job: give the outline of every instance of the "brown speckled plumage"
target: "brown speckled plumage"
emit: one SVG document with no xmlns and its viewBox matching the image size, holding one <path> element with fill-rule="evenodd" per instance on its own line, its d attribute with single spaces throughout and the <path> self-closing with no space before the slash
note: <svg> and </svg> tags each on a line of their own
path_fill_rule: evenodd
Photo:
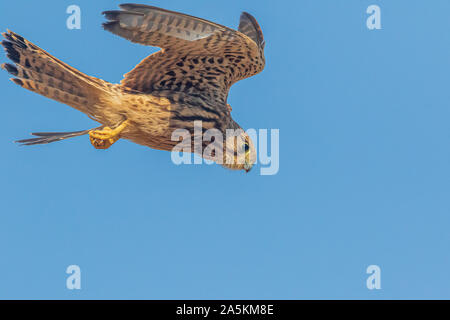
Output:
<svg viewBox="0 0 450 320">
<path fill-rule="evenodd" d="M 132 70 L 126 74 L 120 84 L 114 84 L 86 75 L 62 62 L 22 37 L 10 31 L 3 34 L 5 38 L 2 44 L 13 64 L 3 64 L 2 67 L 15 77 L 12 81 L 25 88 L 73 107 L 105 126 L 114 127 L 127 120 L 127 125 L 119 137 L 156 149 L 170 150 L 178 143 L 171 140 L 171 134 L 176 129 L 194 130 L 193 122 L 201 119 L 204 129 L 216 128 L 224 134 L 227 128 L 236 129 L 240 128 L 231 117 L 227 99 L 230 87 L 236 82 L 261 72 L 265 66 L 263 34 L 255 19 L 247 13 L 242 13 L 238 31 L 198 18 L 150 6 L 133 4 L 122 4 L 120 10 L 103 12 L 107 20 L 103 25 L 106 30 L 137 43 L 158 47 L 162 49 L 146 58 Z M 64 133 L 40 133 L 38 138 L 23 140 L 24 144 L 36 144 L 52 142 L 87 133 L 87 131 Z M 251 143 L 250 138 L 244 134 L 243 139 Z M 243 167 L 230 167 L 239 169 Z"/>
</svg>

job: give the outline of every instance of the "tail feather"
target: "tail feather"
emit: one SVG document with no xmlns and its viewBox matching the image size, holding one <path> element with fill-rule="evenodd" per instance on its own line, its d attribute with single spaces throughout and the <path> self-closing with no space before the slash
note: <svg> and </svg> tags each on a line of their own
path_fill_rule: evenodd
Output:
<svg viewBox="0 0 450 320">
<path fill-rule="evenodd" d="M 97 114 L 96 103 L 99 99 L 101 95 L 107 93 L 111 84 L 104 81 L 84 74 L 72 67 L 64 63 L 17 34 L 9 30 L 1 35 L 6 39 L 1 42 L 7 54 L 7 56 L 14 64 L 4 64 L 0 66 L 14 76 L 11 80 L 15 83 L 27 89 L 52 99 L 69 105 L 95 119 Z"/>
<path fill-rule="evenodd" d="M 69 105 L 81 111 L 86 112 L 89 106 L 88 105 L 90 100 L 88 95 L 83 91 L 79 90 L 76 86 L 70 86 L 70 87 L 56 78 L 44 73 L 38 73 L 30 69 L 23 69 L 20 65 L 2 64 L 1 67 L 17 78 L 10 79 L 16 84 L 29 90 L 55 100 Z"/>
</svg>

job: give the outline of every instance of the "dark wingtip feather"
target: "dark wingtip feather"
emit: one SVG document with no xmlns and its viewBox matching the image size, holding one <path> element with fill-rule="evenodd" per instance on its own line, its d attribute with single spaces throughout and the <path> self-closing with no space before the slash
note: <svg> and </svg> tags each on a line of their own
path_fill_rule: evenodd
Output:
<svg viewBox="0 0 450 320">
<path fill-rule="evenodd" d="M 14 143 L 18 143 L 22 146 L 33 145 L 39 144 L 43 144 L 48 143 L 47 139 L 43 138 L 32 138 L 30 139 L 26 139 L 18 140 L 14 141 Z"/>
<path fill-rule="evenodd" d="M 122 3 L 124 4 L 119 4 L 119 7 L 122 8 L 133 6 L 137 5 L 136 4 L 130 3 Z"/>
<path fill-rule="evenodd" d="M 258 24 L 255 17 L 249 13 L 244 11 L 241 14 L 240 19 L 245 18 L 249 20 L 255 25 L 255 24 L 258 25 Z"/>
<path fill-rule="evenodd" d="M 67 139 L 70 138 L 79 136 L 87 134 L 91 130 L 82 130 L 84 131 L 64 132 L 43 132 L 31 133 L 38 138 L 33 138 L 18 140 L 14 142 L 29 146 L 29 145 L 46 144 Z"/>
<path fill-rule="evenodd" d="M 12 81 L 16 84 L 20 86 L 23 86 L 24 84 L 22 80 L 17 78 L 11 78 L 10 80 Z"/>
<path fill-rule="evenodd" d="M 8 33 L 4 32 L 3 34 L 2 32 L 2 35 L 6 40 L 10 41 L 14 41 L 14 40 L 9 32 Z"/>
<path fill-rule="evenodd" d="M 57 141 L 62 140 L 62 138 L 48 137 L 37 137 L 39 138 L 34 138 L 18 140 L 17 140 L 13 142 L 18 143 L 22 146 L 27 146 L 41 144 L 46 144 Z"/>
<path fill-rule="evenodd" d="M 123 11 L 117 10 L 109 10 L 111 11 L 106 11 L 102 12 L 106 19 L 110 21 L 120 21 L 121 19 L 121 14 L 123 18 L 124 15 L 143 16 L 144 16 L 144 13 L 138 12 L 134 12 L 122 10 Z"/>
<path fill-rule="evenodd" d="M 14 48 L 13 43 L 9 41 L 3 40 L 1 43 L 5 50 L 6 50 L 7 56 L 7 57 L 13 61 L 13 62 L 18 63 L 20 62 L 20 55 L 18 51 Z"/>
<path fill-rule="evenodd" d="M 12 42 L 6 40 L 2 40 L 1 44 L 7 52 L 9 49 L 13 49 L 13 45 Z"/>
<path fill-rule="evenodd" d="M 12 38 L 13 38 L 15 43 L 19 45 L 23 48 L 26 48 L 25 39 L 20 35 L 11 31 L 9 33 Z"/>
<path fill-rule="evenodd" d="M 239 31 L 241 31 L 241 27 L 243 27 L 244 31 L 246 29 L 245 24 L 249 21 L 253 27 L 255 33 L 256 39 L 252 39 L 261 47 L 264 48 L 265 44 L 264 37 L 262 31 L 262 30 L 255 17 L 249 13 L 244 11 L 243 13 L 242 11 L 240 18 Z"/>
<path fill-rule="evenodd" d="M 8 63 L 5 63 L 1 65 L 1 68 L 5 70 L 9 73 L 15 76 L 19 75 L 18 74 L 18 70 L 17 67 L 13 65 Z"/>
<path fill-rule="evenodd" d="M 27 48 L 27 46 L 23 37 L 11 31 L 8 31 L 8 33 L 4 33 L 3 35 L 5 38 L 6 39 L 15 45 L 16 45 L 21 48 Z"/>
<path fill-rule="evenodd" d="M 136 9 L 143 9 L 154 8 L 154 7 L 146 5 L 133 3 L 126 3 L 122 4 L 119 4 L 119 6 L 121 9 L 128 10 L 135 8 Z"/>
<path fill-rule="evenodd" d="M 122 11 L 115 10 L 112 10 L 108 11 L 104 11 L 103 10 L 102 15 L 104 15 L 107 20 L 114 21 L 118 20 L 118 16 L 121 12 Z"/>
<path fill-rule="evenodd" d="M 103 29 L 114 33 L 114 30 L 117 25 L 120 22 L 116 21 L 110 21 L 102 23 L 102 25 Z"/>
</svg>

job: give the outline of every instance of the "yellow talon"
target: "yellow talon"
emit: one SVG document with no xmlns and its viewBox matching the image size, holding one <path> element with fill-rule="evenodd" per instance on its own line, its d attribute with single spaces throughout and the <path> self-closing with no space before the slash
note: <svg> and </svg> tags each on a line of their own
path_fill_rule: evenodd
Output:
<svg viewBox="0 0 450 320">
<path fill-rule="evenodd" d="M 126 120 L 117 127 L 113 129 L 109 127 L 105 127 L 99 130 L 93 130 L 89 132 L 90 140 L 91 144 L 97 149 L 107 149 L 118 140 L 120 139 L 120 135 L 125 128 L 126 128 L 128 124 L 128 120 Z"/>
</svg>

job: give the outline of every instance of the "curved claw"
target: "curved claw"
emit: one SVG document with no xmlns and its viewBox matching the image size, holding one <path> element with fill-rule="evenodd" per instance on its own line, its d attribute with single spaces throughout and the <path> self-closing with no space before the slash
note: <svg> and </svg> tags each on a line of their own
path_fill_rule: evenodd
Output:
<svg viewBox="0 0 450 320">
<path fill-rule="evenodd" d="M 118 127 L 112 129 L 109 127 L 104 127 L 97 130 L 93 130 L 89 131 L 90 141 L 93 146 L 97 149 L 107 149 L 120 139 L 120 135 L 125 128 L 126 128 L 128 124 L 128 120 L 124 120 Z"/>
</svg>

